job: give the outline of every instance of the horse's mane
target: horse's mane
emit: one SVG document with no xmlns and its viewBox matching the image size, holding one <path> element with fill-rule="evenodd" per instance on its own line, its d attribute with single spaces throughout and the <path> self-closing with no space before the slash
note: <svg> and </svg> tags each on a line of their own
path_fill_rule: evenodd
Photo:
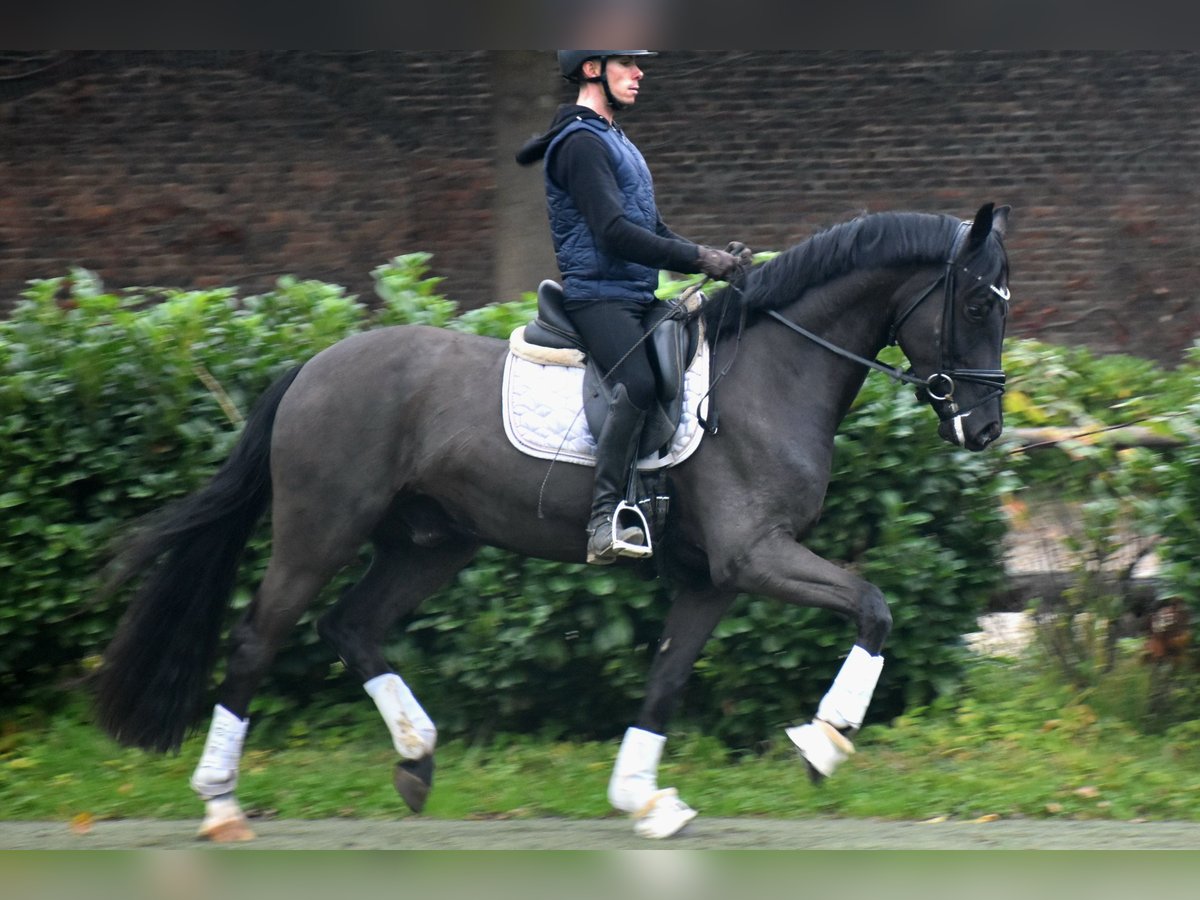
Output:
<svg viewBox="0 0 1200 900">
<path fill-rule="evenodd" d="M 856 270 L 889 267 L 905 263 L 932 263 L 945 260 L 961 220 L 952 216 L 909 212 L 882 212 L 862 216 L 834 226 L 816 234 L 750 271 L 740 291 L 729 288 L 716 292 L 704 307 L 709 336 L 716 337 L 719 322 L 727 327 L 735 322 L 743 307 L 751 312 L 775 309 L 796 299 L 808 290 Z"/>
</svg>

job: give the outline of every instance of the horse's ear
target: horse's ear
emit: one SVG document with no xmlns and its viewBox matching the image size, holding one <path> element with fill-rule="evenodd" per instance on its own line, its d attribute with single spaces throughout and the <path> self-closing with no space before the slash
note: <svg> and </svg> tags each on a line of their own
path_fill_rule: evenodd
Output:
<svg viewBox="0 0 1200 900">
<path fill-rule="evenodd" d="M 975 215 L 967 242 L 967 251 L 969 252 L 981 246 L 993 229 L 993 217 L 994 203 L 989 202 L 984 204 Z"/>
<path fill-rule="evenodd" d="M 1008 226 L 1008 218 L 1011 211 L 1011 206 L 1007 205 L 1002 205 L 995 209 L 992 216 L 992 229 L 1002 238 L 1006 237 Z"/>
</svg>

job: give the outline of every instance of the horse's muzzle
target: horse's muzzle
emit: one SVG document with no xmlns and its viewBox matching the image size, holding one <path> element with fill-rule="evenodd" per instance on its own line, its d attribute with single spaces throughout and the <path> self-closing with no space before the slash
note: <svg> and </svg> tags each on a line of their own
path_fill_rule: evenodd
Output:
<svg viewBox="0 0 1200 900">
<path fill-rule="evenodd" d="M 939 436 L 947 442 L 974 452 L 982 451 L 998 439 L 1002 431 L 1002 422 L 1000 418 L 985 416 L 980 408 L 963 414 L 953 416 L 942 420 L 938 429 Z"/>
</svg>

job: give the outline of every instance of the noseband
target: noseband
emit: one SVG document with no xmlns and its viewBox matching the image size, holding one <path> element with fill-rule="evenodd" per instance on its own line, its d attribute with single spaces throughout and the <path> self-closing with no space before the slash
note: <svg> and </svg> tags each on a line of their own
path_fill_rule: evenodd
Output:
<svg viewBox="0 0 1200 900">
<path fill-rule="evenodd" d="M 805 328 L 791 321 L 775 310 L 769 310 L 768 314 L 792 330 L 832 352 L 881 372 L 898 381 L 923 388 L 929 398 L 942 406 L 937 412 L 941 420 L 960 420 L 977 407 L 1003 394 L 1007 377 L 1000 369 L 955 369 L 947 365 L 953 340 L 955 281 L 960 270 L 982 282 L 980 277 L 958 262 L 958 257 L 971 225 L 968 221 L 959 225 L 944 271 L 911 301 L 893 323 L 889 331 L 888 346 L 895 345 L 904 324 L 941 283 L 944 287 L 943 312 L 938 349 L 939 360 L 938 371 L 924 378 L 874 360 L 866 358 L 833 344 Z M 980 384 L 992 389 L 967 409 L 961 409 L 953 397 L 958 383 Z M 989 284 L 989 289 L 1007 305 L 1010 295 L 1008 289 Z"/>
</svg>

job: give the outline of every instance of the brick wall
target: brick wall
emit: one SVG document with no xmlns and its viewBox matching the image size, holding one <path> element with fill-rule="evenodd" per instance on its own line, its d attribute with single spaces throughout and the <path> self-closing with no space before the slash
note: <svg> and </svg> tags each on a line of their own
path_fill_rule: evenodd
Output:
<svg viewBox="0 0 1200 900">
<path fill-rule="evenodd" d="M 485 73 L 478 53 L 305 53 L 140 53 L 68 55 L 21 94 L 19 79 L 0 89 L 0 290 L 11 298 L 27 278 L 59 275 L 71 264 L 97 269 L 110 286 L 149 284 L 176 286 L 237 285 L 248 291 L 266 289 L 284 272 L 341 283 L 364 295 L 370 294 L 370 270 L 401 252 L 430 250 L 464 297 L 481 300 L 489 269 L 491 197 L 494 187 Z"/>
<path fill-rule="evenodd" d="M 755 246 L 783 247 L 863 210 L 910 209 L 971 215 L 982 201 L 995 200 L 1015 207 L 1009 249 L 1014 297 L 1014 333 L 1174 361 L 1200 332 L 1200 305 L 1193 257 L 1200 248 L 1200 219 L 1193 213 L 1200 191 L 1200 108 L 1188 99 L 1200 92 L 1200 54 L 1192 52 L 846 52 L 755 51 L 733 54 L 713 67 L 711 53 L 672 54 L 658 62 L 639 100 L 638 120 L 626 128 L 652 160 L 663 205 L 677 230 L 715 240 L 738 236 Z M 673 139 L 662 135 L 647 112 L 668 107 L 694 130 Z"/>
<path fill-rule="evenodd" d="M 228 52 L 6 54 L 0 59 L 0 302 L 11 302 L 27 278 L 57 275 L 74 263 L 97 270 L 109 285 L 237 285 L 247 291 L 265 289 L 281 272 L 335 281 L 367 297 L 371 268 L 404 251 L 429 250 L 446 293 L 468 307 L 495 299 L 498 262 L 529 254 L 528 286 L 547 274 L 539 236 L 505 242 L 506 190 L 519 176 L 510 145 L 513 114 L 535 131 L 569 91 L 556 79 L 552 53 L 529 65 L 496 66 L 498 51 Z M 1123 51 L 672 51 L 651 62 L 639 104 L 621 119 L 654 168 L 663 215 L 677 232 L 716 245 L 736 237 L 760 248 L 782 248 L 862 211 L 910 209 L 970 215 L 985 199 L 1012 204 L 1013 333 L 1174 361 L 1200 332 L 1192 257 L 1200 237 L 1195 209 L 1200 186 L 1200 53 Z M 520 110 L 504 104 L 520 90 Z M 546 85 L 531 101 L 529 82 Z"/>
</svg>

